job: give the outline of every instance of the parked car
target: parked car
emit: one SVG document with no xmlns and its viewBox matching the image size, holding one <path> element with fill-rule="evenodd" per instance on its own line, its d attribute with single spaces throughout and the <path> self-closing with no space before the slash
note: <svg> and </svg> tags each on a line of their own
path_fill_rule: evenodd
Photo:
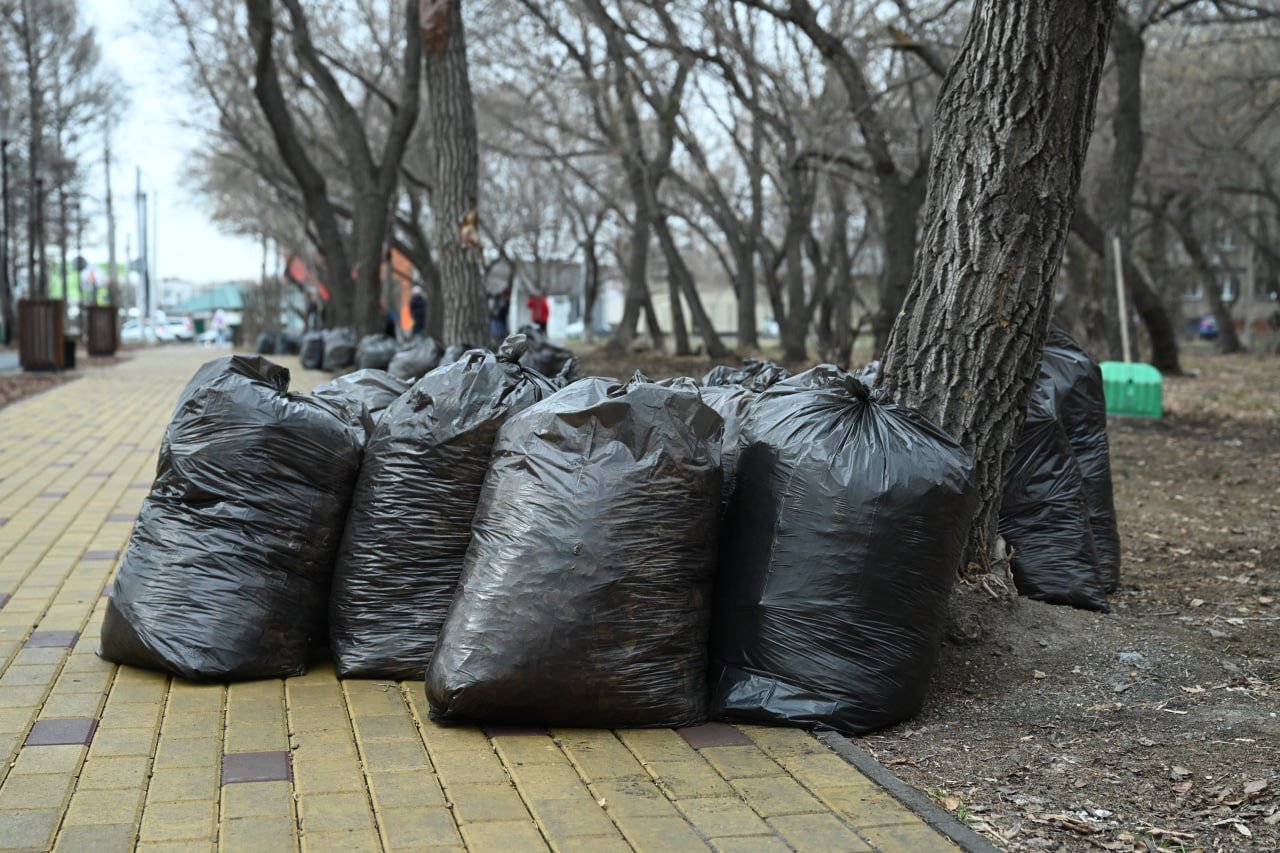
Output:
<svg viewBox="0 0 1280 853">
<path fill-rule="evenodd" d="M 148 326 L 144 328 L 141 320 L 136 317 L 128 320 L 121 326 L 120 341 L 124 343 L 194 341 L 194 327 L 190 318 L 160 318 L 155 320 Z"/>
<path fill-rule="evenodd" d="M 1201 318 L 1199 325 L 1199 335 L 1201 339 L 1208 340 L 1212 340 L 1218 337 L 1220 332 L 1218 324 L 1215 317 L 1211 315 L 1206 315 Z"/>
</svg>

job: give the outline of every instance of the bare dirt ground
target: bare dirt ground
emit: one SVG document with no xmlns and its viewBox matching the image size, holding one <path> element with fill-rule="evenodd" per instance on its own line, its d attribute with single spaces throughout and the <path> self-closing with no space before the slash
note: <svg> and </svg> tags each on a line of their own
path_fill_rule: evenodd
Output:
<svg viewBox="0 0 1280 853">
<path fill-rule="evenodd" d="M 1022 600 L 1005 604 L 972 587 L 957 590 L 956 614 L 982 624 L 981 640 L 945 644 L 927 708 L 910 722 L 858 740 L 908 782 L 935 797 L 999 847 L 1010 849 L 1280 849 L 1280 481 L 1280 359 L 1211 356 L 1186 360 L 1199 377 L 1166 380 L 1164 421 L 1111 420 L 1112 464 L 1124 551 L 1121 588 L 1112 599 L 1112 614 L 1097 614 Z"/>
</svg>

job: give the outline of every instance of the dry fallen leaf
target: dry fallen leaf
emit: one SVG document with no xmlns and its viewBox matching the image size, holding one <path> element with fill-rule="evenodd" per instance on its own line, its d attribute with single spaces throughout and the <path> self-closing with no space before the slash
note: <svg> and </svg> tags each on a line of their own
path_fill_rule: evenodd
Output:
<svg viewBox="0 0 1280 853">
<path fill-rule="evenodd" d="M 1263 792 L 1268 786 L 1268 782 L 1265 780 L 1256 780 L 1248 783 L 1244 786 L 1244 795 L 1251 795 Z"/>
<path fill-rule="evenodd" d="M 1190 603 L 1190 607 L 1196 608 L 1204 605 L 1204 599 L 1194 598 Z"/>
<path fill-rule="evenodd" d="M 958 797 L 952 796 L 948 796 L 940 799 L 940 803 L 945 810 L 953 812 L 961 805 L 962 801 Z"/>
<path fill-rule="evenodd" d="M 1047 674 L 1045 672 L 1038 670 L 1033 670 L 1033 678 L 1037 680 L 1047 678 Z"/>
<path fill-rule="evenodd" d="M 1183 779 L 1191 775 L 1191 770 L 1181 766 L 1176 765 L 1171 768 L 1171 777 L 1175 780 Z"/>
</svg>

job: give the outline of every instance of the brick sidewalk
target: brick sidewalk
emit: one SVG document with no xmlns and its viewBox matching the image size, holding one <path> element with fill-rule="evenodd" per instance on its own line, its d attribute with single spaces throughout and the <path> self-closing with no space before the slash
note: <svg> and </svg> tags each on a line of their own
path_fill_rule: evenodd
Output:
<svg viewBox="0 0 1280 853">
<path fill-rule="evenodd" d="M 178 392 L 200 363 L 222 352 L 165 348 L 137 353 L 131 360 L 0 410 L 0 755 L 0 850 L 258 850 L 351 851 L 388 849 L 555 850 L 955 850 L 952 842 L 823 744 L 799 730 L 713 725 L 677 730 L 541 730 L 441 727 L 429 721 L 421 682 L 338 681 L 331 666 L 318 666 L 302 677 L 222 686 L 199 685 L 102 661 L 94 655 L 107 586 L 153 475 L 156 451 Z M 299 389 L 324 379 L 285 357 Z"/>
</svg>

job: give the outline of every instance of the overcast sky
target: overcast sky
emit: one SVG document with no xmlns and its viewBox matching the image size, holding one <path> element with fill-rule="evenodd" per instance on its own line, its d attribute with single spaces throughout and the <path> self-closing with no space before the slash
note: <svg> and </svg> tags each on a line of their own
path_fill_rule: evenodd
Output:
<svg viewBox="0 0 1280 853">
<path fill-rule="evenodd" d="M 127 234 L 136 250 L 137 240 L 134 211 L 135 167 L 142 167 L 144 191 L 158 194 L 159 205 L 156 274 L 161 278 L 173 277 L 197 281 L 219 281 L 257 277 L 260 273 L 261 251 L 257 242 L 220 233 L 207 218 L 201 199 L 190 192 L 183 177 L 184 160 L 195 143 L 172 117 L 184 114 L 187 99 L 172 79 L 177 62 L 165 52 L 171 49 L 146 32 L 139 19 L 148 4 L 110 0 L 83 0 L 81 7 L 89 22 L 95 26 L 105 59 L 117 68 L 127 87 L 131 104 L 119 121 L 114 140 L 113 192 L 117 216 L 118 257 L 123 259 Z M 101 248 L 85 247 L 91 261 L 106 261 L 105 238 Z M 105 234 L 104 226 L 94 229 L 94 233 Z"/>
</svg>

